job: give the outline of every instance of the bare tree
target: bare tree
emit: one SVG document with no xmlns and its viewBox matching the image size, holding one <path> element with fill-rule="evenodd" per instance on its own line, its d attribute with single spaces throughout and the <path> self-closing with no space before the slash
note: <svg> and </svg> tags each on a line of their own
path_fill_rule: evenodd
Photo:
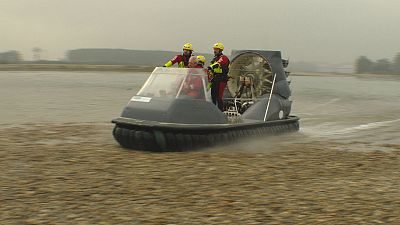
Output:
<svg viewBox="0 0 400 225">
<path fill-rule="evenodd" d="M 385 59 L 381 59 L 377 60 L 375 64 L 374 65 L 374 71 L 377 73 L 382 74 L 386 74 L 390 73 L 392 69 L 392 65 L 390 61 L 388 59 L 384 58 Z"/>
<path fill-rule="evenodd" d="M 396 74 L 400 74 L 400 51 L 395 57 L 393 61 L 393 67 L 394 71 Z"/>
<path fill-rule="evenodd" d="M 356 74 L 357 73 L 368 73 L 372 72 L 373 64 L 373 62 L 365 56 L 361 56 L 356 60 L 355 65 Z"/>
</svg>

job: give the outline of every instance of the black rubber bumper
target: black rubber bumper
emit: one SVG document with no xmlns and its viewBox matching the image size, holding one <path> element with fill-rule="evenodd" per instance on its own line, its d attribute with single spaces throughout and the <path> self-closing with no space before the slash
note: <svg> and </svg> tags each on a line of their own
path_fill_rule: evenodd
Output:
<svg viewBox="0 0 400 225">
<path fill-rule="evenodd" d="M 185 124 L 172 124 L 147 121 L 142 121 L 126 118 L 119 118 L 111 121 L 116 124 L 113 131 L 113 135 L 119 144 L 125 148 L 139 150 L 165 152 L 166 151 L 185 151 L 214 146 L 233 142 L 239 139 L 249 137 L 253 137 L 297 131 L 299 130 L 299 118 L 292 116 L 287 119 L 275 121 L 235 124 L 211 124 L 207 125 Z"/>
</svg>

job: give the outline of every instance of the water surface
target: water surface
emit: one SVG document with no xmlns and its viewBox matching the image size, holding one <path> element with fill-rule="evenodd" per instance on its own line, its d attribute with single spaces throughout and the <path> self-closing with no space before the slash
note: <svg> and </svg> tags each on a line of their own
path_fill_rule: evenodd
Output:
<svg viewBox="0 0 400 225">
<path fill-rule="evenodd" d="M 254 149 L 261 150 L 268 148 L 272 145 L 299 144 L 325 141 L 329 142 L 342 143 L 340 148 L 344 148 L 379 149 L 385 149 L 385 145 L 400 144 L 400 76 L 335 76 L 291 76 L 292 99 L 293 101 L 292 114 L 301 117 L 301 129 L 299 133 L 247 142 L 243 142 L 233 147 L 239 149 Z M 3 127 L 8 126 L 16 126 L 24 124 L 57 123 L 109 123 L 111 119 L 119 116 L 124 106 L 139 89 L 150 73 L 91 72 L 23 72 L 0 72 L 0 123 Z"/>
</svg>

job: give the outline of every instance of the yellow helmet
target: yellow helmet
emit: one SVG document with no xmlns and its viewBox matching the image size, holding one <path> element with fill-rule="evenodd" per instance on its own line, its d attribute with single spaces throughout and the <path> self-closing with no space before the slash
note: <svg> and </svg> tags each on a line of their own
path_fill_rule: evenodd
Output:
<svg viewBox="0 0 400 225">
<path fill-rule="evenodd" d="M 197 58 L 197 61 L 202 63 L 205 64 L 206 60 L 206 58 L 204 56 L 200 55 L 199 55 L 195 58 Z"/>
<path fill-rule="evenodd" d="M 224 50 L 224 45 L 222 43 L 218 42 L 219 43 L 215 43 L 213 46 L 214 49 L 220 49 L 221 51 Z"/>
<path fill-rule="evenodd" d="M 183 45 L 183 50 L 186 50 L 193 51 L 193 47 L 192 44 L 188 43 L 187 43 Z"/>
</svg>

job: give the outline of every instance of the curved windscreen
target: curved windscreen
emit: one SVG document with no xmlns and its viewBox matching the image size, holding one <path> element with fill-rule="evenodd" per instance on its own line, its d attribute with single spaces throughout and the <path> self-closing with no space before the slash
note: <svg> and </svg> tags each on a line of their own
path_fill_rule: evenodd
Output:
<svg viewBox="0 0 400 225">
<path fill-rule="evenodd" d="M 230 93 L 233 97 L 244 98 L 256 98 L 266 93 L 270 92 L 273 78 L 270 64 L 267 59 L 256 53 L 245 53 L 238 56 L 233 60 L 230 66 L 229 76 L 232 78 L 229 80 L 227 85 Z"/>
<path fill-rule="evenodd" d="M 206 94 L 207 78 L 206 72 L 202 69 L 194 68 L 173 68 L 157 67 L 152 73 L 146 82 L 137 94 L 137 96 L 152 98 L 152 97 L 163 98 L 179 98 L 198 99 L 209 100 Z"/>
</svg>

